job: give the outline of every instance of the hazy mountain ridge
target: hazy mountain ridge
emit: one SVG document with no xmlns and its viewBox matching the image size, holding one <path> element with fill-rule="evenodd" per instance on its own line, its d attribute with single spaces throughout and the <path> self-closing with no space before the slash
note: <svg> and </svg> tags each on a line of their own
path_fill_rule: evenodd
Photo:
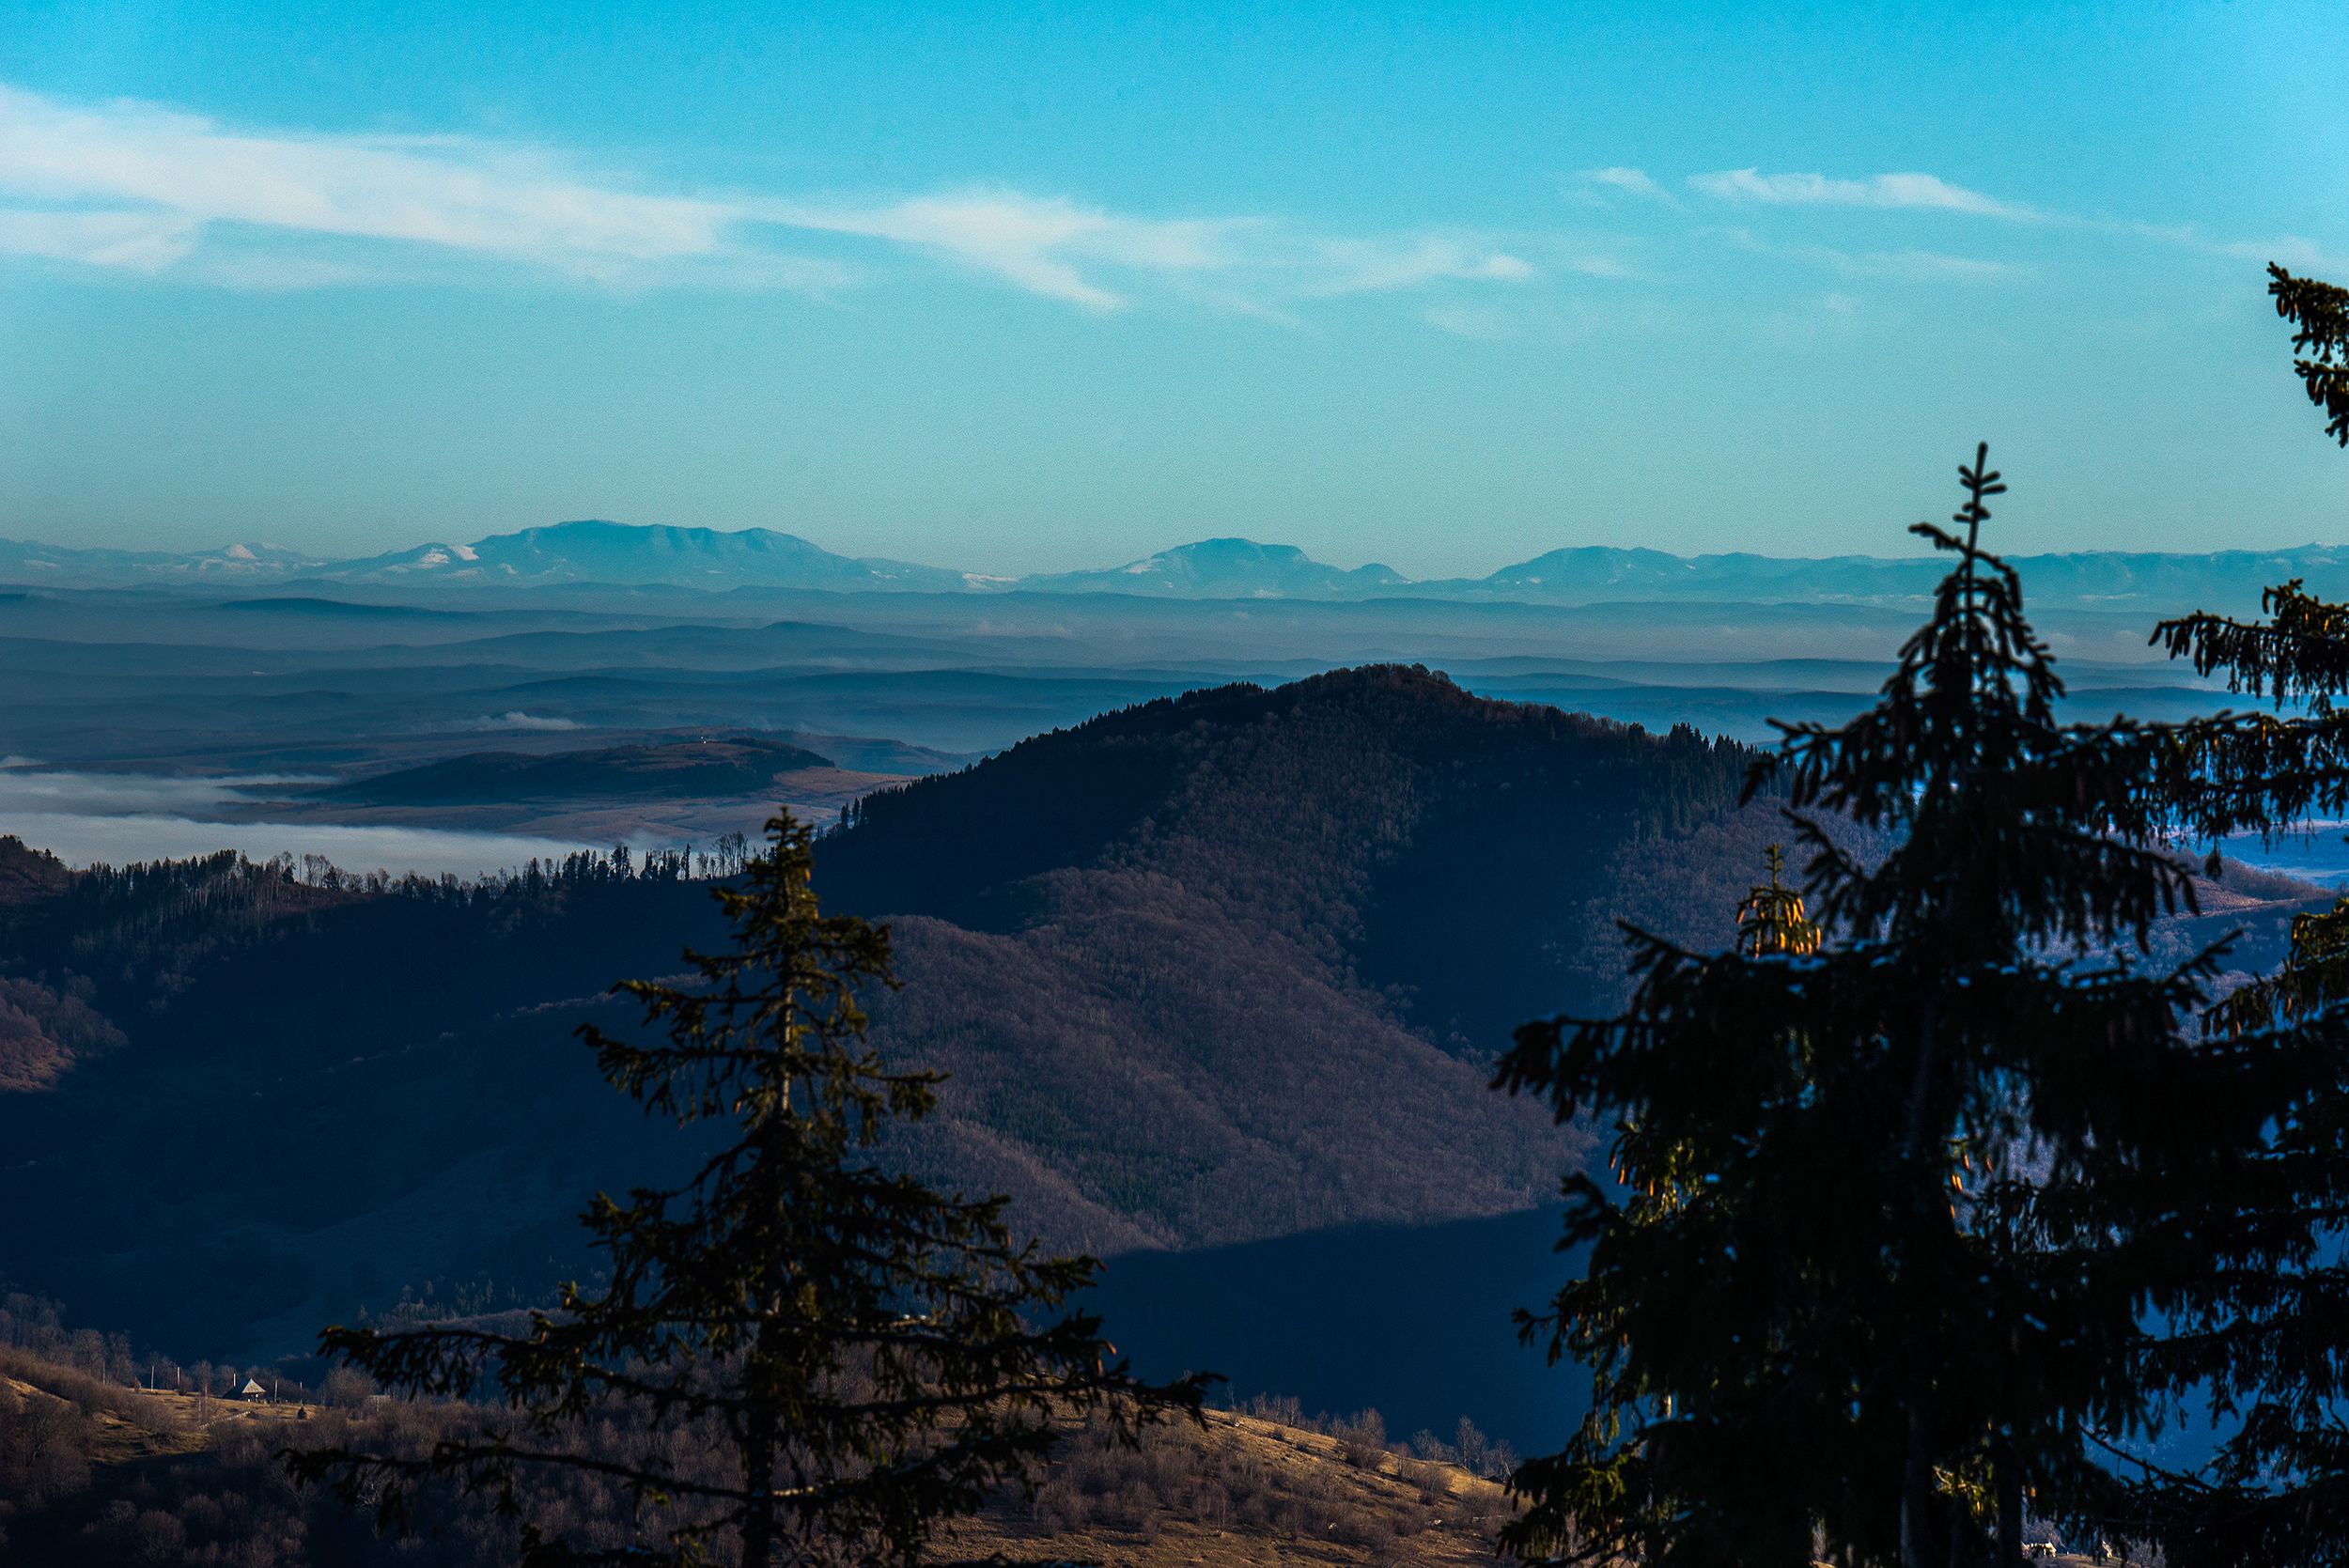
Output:
<svg viewBox="0 0 2349 1568">
<path fill-rule="evenodd" d="M 286 587 L 339 583 L 420 590 L 655 584 L 719 591 L 762 586 L 841 593 L 1118 595 L 1154 598 L 1354 600 L 1404 598 L 1567 605 L 1646 601 L 1921 604 L 1946 568 L 1936 557 L 1774 557 L 1744 552 L 1681 557 L 1652 550 L 1590 546 L 1558 549 L 1476 579 L 1411 580 L 1377 563 L 1348 570 L 1315 561 L 1295 548 L 1225 536 L 1189 543 L 1120 567 L 1002 578 L 877 557 L 844 557 L 786 532 L 624 525 L 591 519 L 489 536 L 468 545 L 429 543 L 365 559 L 332 560 L 261 543 L 192 553 L 68 548 L 0 539 L 0 580 L 36 586 Z M 2191 599 L 2233 613 L 2255 610 L 2261 588 L 2299 577 L 2320 593 L 2349 594 L 2349 548 L 2312 544 L 2290 549 L 2198 553 L 2095 551 L 2013 557 L 2035 603 L 2091 609 L 2164 606 Z"/>
<path fill-rule="evenodd" d="M 1161 597 L 1215 598 L 1358 598 L 1411 591 L 1413 582 L 1383 565 L 1372 564 L 1350 571 L 1315 561 L 1295 547 L 1261 544 L 1243 538 L 1218 538 L 1184 545 L 1112 569 L 1029 575 L 999 583 L 1000 588 L 1051 593 L 1112 593 Z"/>
</svg>

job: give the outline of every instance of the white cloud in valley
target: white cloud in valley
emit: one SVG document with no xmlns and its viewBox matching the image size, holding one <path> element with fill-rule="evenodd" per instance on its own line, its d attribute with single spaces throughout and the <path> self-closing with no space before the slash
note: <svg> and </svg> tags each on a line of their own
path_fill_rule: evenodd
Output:
<svg viewBox="0 0 2349 1568">
<path fill-rule="evenodd" d="M 280 853 L 321 855 L 349 870 L 472 877 L 594 846 L 524 835 L 417 828 L 205 820 L 321 779 L 293 774 L 204 778 L 84 772 L 0 766 L 0 831 L 76 866 L 198 857 L 232 848 L 260 862 Z"/>
</svg>

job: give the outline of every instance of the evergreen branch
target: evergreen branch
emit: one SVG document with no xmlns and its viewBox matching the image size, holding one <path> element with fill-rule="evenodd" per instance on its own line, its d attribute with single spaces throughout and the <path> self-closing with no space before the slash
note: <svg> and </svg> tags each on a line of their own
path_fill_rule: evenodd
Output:
<svg viewBox="0 0 2349 1568">
<path fill-rule="evenodd" d="M 2291 347 L 2309 353 L 2294 362 L 2310 401 L 2320 406 L 2329 417 L 2326 433 L 2349 448 L 2349 289 L 2309 278 L 2295 278 L 2280 266 L 2269 264 L 2269 294 L 2275 299 L 2278 315 L 2297 326 Z"/>
</svg>

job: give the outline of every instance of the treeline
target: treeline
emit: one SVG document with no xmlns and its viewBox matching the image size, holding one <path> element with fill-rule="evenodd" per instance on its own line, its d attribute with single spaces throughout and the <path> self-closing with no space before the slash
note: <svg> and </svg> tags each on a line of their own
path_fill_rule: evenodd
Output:
<svg viewBox="0 0 2349 1568">
<path fill-rule="evenodd" d="M 135 1347 L 128 1334 L 66 1327 L 65 1309 L 55 1301 L 21 1292 L 0 1295 L 0 1354 L 12 1358 L 12 1364 L 39 1369 L 39 1379 L 70 1375 L 116 1391 L 146 1388 L 226 1398 L 253 1380 L 297 1402 L 312 1397 L 310 1389 L 288 1361 L 308 1361 L 308 1358 L 288 1358 L 272 1364 L 183 1363 L 156 1349 Z"/>
<path fill-rule="evenodd" d="M 1280 1427 L 1331 1436 L 1347 1461 L 1359 1467 L 1375 1463 L 1380 1454 L 1458 1467 L 1473 1476 L 1495 1481 L 1504 1480 L 1521 1461 L 1507 1439 L 1489 1439 L 1467 1415 L 1459 1416 L 1450 1443 L 1425 1428 L 1415 1433 L 1406 1441 L 1389 1441 L 1384 1419 L 1377 1408 L 1366 1408 L 1349 1416 L 1304 1415 L 1297 1397 L 1262 1394 L 1230 1404 L 1230 1410 Z"/>
<path fill-rule="evenodd" d="M 120 1020 L 164 1008 L 206 968 L 254 948 L 322 932 L 321 919 L 371 901 L 393 904 L 434 923 L 452 918 L 503 933 L 556 916 L 574 896 L 739 876 L 750 852 L 743 834 L 729 832 L 708 846 L 637 851 L 619 844 L 608 852 L 585 850 L 471 877 L 347 870 L 322 856 L 284 853 L 258 862 L 233 849 L 185 860 L 68 869 L 50 852 L 30 850 L 15 836 L 0 838 L 0 968 L 59 995 L 91 998 L 74 987 L 77 976 L 144 992 L 142 1007 L 125 1010 L 118 995 L 105 1010 Z M 5 1022 L 0 1020 L 0 1078 L 5 1078 Z M 27 1003 L 37 1012 L 49 999 L 41 994 Z"/>
<path fill-rule="evenodd" d="M 572 898 L 738 877 L 751 853 L 742 833 L 729 833 L 707 846 L 637 851 L 619 844 L 608 851 L 584 850 L 470 877 L 349 870 L 321 856 L 282 854 L 257 862 L 232 849 L 192 859 L 70 869 L 12 836 L 0 838 L 0 967 L 61 991 L 73 975 L 130 982 L 150 992 L 145 1011 L 158 1010 L 194 981 L 195 971 L 252 949 L 323 934 L 329 918 L 380 927 L 443 924 L 451 918 L 482 931 L 505 933 L 561 916 Z"/>
<path fill-rule="evenodd" d="M 54 1301 L 17 1291 L 0 1295 L 0 1347 L 100 1380 L 127 1386 L 138 1379 L 139 1368 L 149 1358 L 134 1353 L 128 1336 L 86 1328 L 69 1330 L 65 1326 L 62 1309 Z"/>
<path fill-rule="evenodd" d="M 68 872 L 63 893 L 78 907 L 105 911 L 184 901 L 199 908 L 270 908 L 266 891 L 279 886 L 444 902 L 504 898 L 593 883 L 724 878 L 740 874 L 749 855 L 745 835 L 735 832 L 722 835 L 705 849 L 694 845 L 638 851 L 622 843 L 609 851 L 583 850 L 464 878 L 448 872 L 435 877 L 409 872 L 347 870 L 322 855 L 284 852 L 258 862 L 233 849 L 182 861 L 134 862 L 119 867 L 98 862 L 83 872 Z"/>
</svg>

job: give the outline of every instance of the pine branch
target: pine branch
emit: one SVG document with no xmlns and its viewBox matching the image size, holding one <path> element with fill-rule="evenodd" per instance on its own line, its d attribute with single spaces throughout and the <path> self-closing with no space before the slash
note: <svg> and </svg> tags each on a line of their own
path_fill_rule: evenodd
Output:
<svg viewBox="0 0 2349 1568">
<path fill-rule="evenodd" d="M 2349 289 L 2309 278 L 2295 278 L 2281 267 L 2271 263 L 2269 293 L 2275 300 L 2279 316 L 2297 325 L 2292 346 L 2295 351 L 2308 350 L 2293 366 L 2302 379 L 2308 397 L 2329 415 L 2326 433 L 2349 448 Z"/>
</svg>

